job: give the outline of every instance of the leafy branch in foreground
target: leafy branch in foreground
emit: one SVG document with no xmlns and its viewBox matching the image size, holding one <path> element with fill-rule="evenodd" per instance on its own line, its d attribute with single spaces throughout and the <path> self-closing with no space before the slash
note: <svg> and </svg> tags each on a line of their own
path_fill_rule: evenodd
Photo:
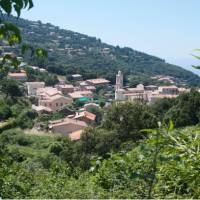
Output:
<svg viewBox="0 0 200 200">
<path fill-rule="evenodd" d="M 20 17 L 21 13 L 22 10 L 27 8 L 28 10 L 32 8 L 33 4 L 32 0 L 0 0 L 0 41 L 2 41 L 10 46 L 19 45 L 22 41 L 20 30 L 18 27 L 13 24 L 6 21 L 4 15 L 7 14 L 8 16 L 14 11 L 16 12 L 18 17 Z M 1 58 L 0 65 L 0 72 L 8 73 L 10 66 L 14 66 L 14 68 L 20 67 L 19 66 L 21 62 L 15 57 L 8 54 L 6 54 Z M 31 56 L 35 55 L 38 57 L 47 57 L 47 53 L 44 49 L 40 48 L 38 48 L 34 49 L 33 47 L 26 45 L 22 45 L 22 53 L 24 54 L 26 51 L 31 50 Z"/>
<path fill-rule="evenodd" d="M 200 60 L 200 56 L 194 55 L 192 53 L 192 56 L 199 60 Z M 191 66 L 196 69 L 200 69 L 200 66 L 193 66 L 195 65 Z M 193 51 L 197 52 L 200 52 L 200 49 L 196 49 Z"/>
</svg>

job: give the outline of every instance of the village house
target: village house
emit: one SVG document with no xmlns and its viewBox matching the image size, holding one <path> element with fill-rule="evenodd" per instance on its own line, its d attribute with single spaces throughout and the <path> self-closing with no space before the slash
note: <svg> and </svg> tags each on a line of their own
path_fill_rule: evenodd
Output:
<svg viewBox="0 0 200 200">
<path fill-rule="evenodd" d="M 73 85 L 67 84 L 61 84 L 63 85 L 59 85 L 58 84 L 57 89 L 63 93 L 61 94 L 67 95 L 69 93 L 73 93 L 75 89 Z"/>
<path fill-rule="evenodd" d="M 155 76 L 151 77 L 152 79 L 164 82 L 165 83 L 167 83 L 174 84 L 176 80 L 175 79 L 174 77 L 170 76 L 160 75 Z"/>
<path fill-rule="evenodd" d="M 10 78 L 10 79 L 23 82 L 27 80 L 27 77 L 26 72 L 22 71 L 24 72 L 13 73 L 9 72 L 11 73 L 8 73 L 8 78 Z"/>
<path fill-rule="evenodd" d="M 74 119 L 83 121 L 88 124 L 93 123 L 94 123 L 96 119 L 96 115 L 94 115 L 94 114 L 87 111 L 82 111 L 84 112 L 77 112 L 74 118 Z"/>
<path fill-rule="evenodd" d="M 84 90 L 82 91 L 76 91 L 72 93 L 67 94 L 70 96 L 68 97 L 71 97 L 73 99 L 77 99 L 85 97 L 90 98 L 94 97 L 93 96 L 93 93 L 90 91 Z"/>
<path fill-rule="evenodd" d="M 61 90 L 60 92 L 57 88 L 51 87 L 45 87 L 43 88 L 39 88 L 37 91 L 37 96 L 40 97 L 45 97 L 57 95 L 59 94 L 62 95 Z"/>
<path fill-rule="evenodd" d="M 73 74 L 72 76 L 73 80 L 77 81 L 81 81 L 82 79 L 82 75 L 78 74 Z"/>
<path fill-rule="evenodd" d="M 163 86 L 158 88 L 158 90 L 160 94 L 164 94 L 177 95 L 179 92 L 178 87 L 177 87 L 173 85 L 171 86 Z"/>
<path fill-rule="evenodd" d="M 41 88 L 37 90 L 37 96 L 39 97 L 38 106 L 42 106 L 46 107 L 50 109 L 54 112 L 59 110 L 65 106 L 67 104 L 68 104 L 72 103 L 72 99 L 68 97 L 64 97 L 61 92 L 56 89 L 58 88 L 48 87 L 44 87 L 46 88 Z"/>
<path fill-rule="evenodd" d="M 96 87 L 91 85 L 92 86 L 86 86 L 82 87 L 83 92 L 85 90 L 94 92 L 96 89 Z"/>
<path fill-rule="evenodd" d="M 134 93 L 125 93 L 124 96 L 126 100 L 135 101 L 133 100 L 138 101 L 148 101 L 148 94 L 146 92 L 140 93 L 136 92 Z"/>
<path fill-rule="evenodd" d="M 148 97 L 148 102 L 151 104 L 155 102 L 156 100 L 166 98 L 174 98 L 178 97 L 178 95 L 172 94 L 160 94 L 157 92 L 153 93 L 150 93 Z"/>
<path fill-rule="evenodd" d="M 47 70 L 43 68 L 39 68 L 39 71 L 45 73 L 49 72 Z"/>
<path fill-rule="evenodd" d="M 79 81 L 78 83 L 80 87 L 81 87 L 90 86 L 88 85 L 90 84 L 85 81 Z"/>
<path fill-rule="evenodd" d="M 103 78 L 98 78 L 96 79 L 92 79 L 86 80 L 86 84 L 87 82 L 88 84 L 94 86 L 103 85 L 107 85 L 111 82 Z"/>
<path fill-rule="evenodd" d="M 53 132 L 54 133 L 59 133 L 63 135 L 69 136 L 71 139 L 72 140 L 76 140 L 80 139 L 81 135 L 83 131 L 87 126 L 87 124 L 85 122 L 74 119 L 69 118 L 65 118 L 63 119 L 54 121 L 50 121 L 49 126 L 49 130 Z"/>
<path fill-rule="evenodd" d="M 27 92 L 28 92 L 28 96 L 36 96 L 37 94 L 37 90 L 41 88 L 44 88 L 45 84 L 44 82 L 26 82 Z"/>
<path fill-rule="evenodd" d="M 150 91 L 154 91 L 158 90 L 158 86 L 152 85 L 147 85 L 146 87 L 145 85 L 145 90 Z"/>
</svg>

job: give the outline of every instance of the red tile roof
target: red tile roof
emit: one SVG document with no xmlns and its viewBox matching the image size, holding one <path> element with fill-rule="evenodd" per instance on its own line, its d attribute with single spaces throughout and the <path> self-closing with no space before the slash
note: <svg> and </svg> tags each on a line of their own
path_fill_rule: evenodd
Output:
<svg viewBox="0 0 200 200">
<path fill-rule="evenodd" d="M 77 114 L 74 118 L 74 119 L 78 119 L 84 117 L 92 121 L 95 121 L 96 117 L 96 115 L 94 115 L 94 114 L 87 111 L 82 111 L 84 112 L 77 113 Z"/>
</svg>

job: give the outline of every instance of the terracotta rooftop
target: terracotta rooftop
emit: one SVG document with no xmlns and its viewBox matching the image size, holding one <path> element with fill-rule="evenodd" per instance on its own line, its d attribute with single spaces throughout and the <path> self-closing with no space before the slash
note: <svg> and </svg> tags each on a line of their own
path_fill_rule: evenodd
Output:
<svg viewBox="0 0 200 200">
<path fill-rule="evenodd" d="M 63 119 L 52 121 L 50 121 L 50 127 L 49 125 L 50 128 L 55 127 L 62 125 L 69 124 L 73 124 L 78 125 L 83 127 L 87 127 L 87 124 L 85 122 L 69 118 L 65 118 Z"/>
<path fill-rule="evenodd" d="M 37 91 L 39 95 L 44 95 L 53 96 L 59 94 L 61 94 L 60 90 L 59 92 L 57 88 L 49 87 L 45 87 L 43 88 L 39 88 Z"/>
<path fill-rule="evenodd" d="M 178 89 L 178 87 L 174 85 L 170 85 L 172 86 L 160 86 L 159 89 Z"/>
<path fill-rule="evenodd" d="M 26 85 L 34 85 L 32 86 L 39 85 L 45 85 L 45 83 L 43 82 L 26 82 Z"/>
<path fill-rule="evenodd" d="M 96 115 L 94 115 L 94 114 L 87 111 L 82 111 L 84 112 L 77 113 L 75 117 L 74 118 L 74 119 L 78 119 L 82 117 L 86 117 L 88 119 L 92 121 L 95 121 L 96 117 Z"/>
<path fill-rule="evenodd" d="M 88 90 L 96 90 L 96 87 L 94 86 L 85 86 L 84 88 Z"/>
<path fill-rule="evenodd" d="M 92 103 L 88 103 L 84 105 L 84 107 L 91 106 L 100 107 L 98 104 L 94 103 L 90 102 Z"/>
<path fill-rule="evenodd" d="M 111 82 L 103 78 L 98 78 L 96 79 L 90 79 L 86 81 L 93 84 L 106 84 Z"/>
<path fill-rule="evenodd" d="M 81 130 L 73 132 L 68 135 L 69 136 L 71 140 L 79 140 L 80 139 L 83 132 L 83 130 Z"/>
<path fill-rule="evenodd" d="M 88 86 L 88 83 L 86 81 L 82 81 L 78 83 L 80 84 L 78 85 L 83 86 Z"/>
<path fill-rule="evenodd" d="M 18 73 L 8 73 L 8 76 L 11 77 L 26 77 L 27 76 L 25 72 L 20 72 Z"/>
<path fill-rule="evenodd" d="M 66 85 L 58 85 L 58 87 L 65 89 L 65 88 L 69 89 L 67 88 L 74 88 L 74 86 L 69 84 L 64 84 Z"/>
<path fill-rule="evenodd" d="M 85 90 L 83 91 L 76 91 L 72 93 L 69 93 L 69 96 L 72 98 L 81 98 L 88 95 L 90 95 L 94 94 L 90 91 Z"/>
<path fill-rule="evenodd" d="M 70 98 L 62 96 L 63 95 L 57 94 L 52 96 L 48 99 L 52 100 L 56 100 L 61 98 L 64 99 L 70 99 Z"/>
</svg>

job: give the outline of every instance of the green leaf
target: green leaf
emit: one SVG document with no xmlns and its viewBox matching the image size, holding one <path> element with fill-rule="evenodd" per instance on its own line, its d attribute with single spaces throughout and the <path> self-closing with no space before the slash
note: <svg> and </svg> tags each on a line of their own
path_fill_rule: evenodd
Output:
<svg viewBox="0 0 200 200">
<path fill-rule="evenodd" d="M 200 66 L 196 66 L 192 65 L 192 67 L 196 69 L 200 69 Z"/>
<path fill-rule="evenodd" d="M 170 120 L 169 123 L 168 131 L 172 131 L 174 128 L 174 124 L 172 120 Z"/>
<path fill-rule="evenodd" d="M 41 48 L 37 48 L 35 51 L 37 57 L 47 57 L 48 55 L 46 50 L 45 52 L 45 50 Z"/>
<path fill-rule="evenodd" d="M 18 5 L 14 5 L 15 10 L 17 13 L 18 18 L 19 17 L 21 13 L 21 9 Z"/>
<path fill-rule="evenodd" d="M 27 9 L 31 9 L 34 5 L 32 0 L 28 0 L 29 4 L 29 8 Z"/>
<path fill-rule="evenodd" d="M 12 2 L 9 0 L 1 0 L 0 2 L 0 6 L 9 16 L 11 14 L 12 8 Z"/>
<path fill-rule="evenodd" d="M 31 52 L 31 56 L 33 56 L 34 52 L 34 51 L 33 47 L 29 46 L 31 45 L 23 44 L 21 48 L 21 53 L 24 54 L 28 51 L 30 50 Z"/>
<path fill-rule="evenodd" d="M 154 129 L 143 129 L 139 131 L 143 133 L 145 132 L 146 133 L 151 133 L 155 131 Z"/>
<path fill-rule="evenodd" d="M 200 51 L 200 49 L 195 49 L 192 51 Z"/>
<path fill-rule="evenodd" d="M 194 57 L 199 60 L 200 60 L 200 56 L 192 55 Z"/>
</svg>

